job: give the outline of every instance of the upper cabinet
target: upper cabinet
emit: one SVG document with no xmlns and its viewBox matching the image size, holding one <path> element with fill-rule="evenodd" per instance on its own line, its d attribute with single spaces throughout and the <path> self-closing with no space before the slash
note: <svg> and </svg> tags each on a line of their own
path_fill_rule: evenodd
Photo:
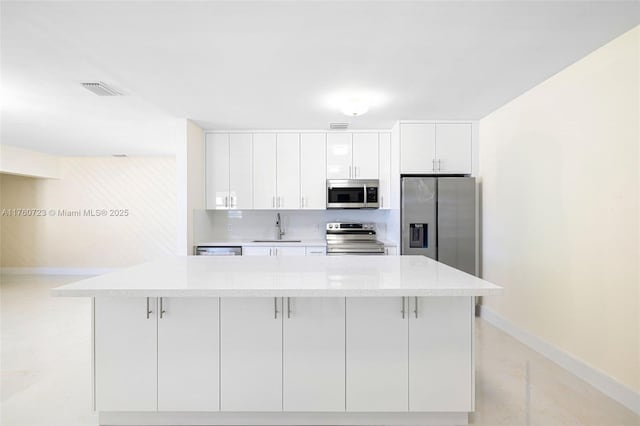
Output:
<svg viewBox="0 0 640 426">
<path fill-rule="evenodd" d="M 470 174 L 472 170 L 472 123 L 400 123 L 401 174 Z"/>
<path fill-rule="evenodd" d="M 207 134 L 205 143 L 206 169 L 206 209 L 248 209 L 253 207 L 252 190 L 252 134 Z"/>
<path fill-rule="evenodd" d="M 283 209 L 297 209 L 301 207 L 300 186 L 300 135 L 296 133 L 277 134 L 277 172 L 276 187 L 277 191 L 276 200 L 276 207 Z"/>
<path fill-rule="evenodd" d="M 378 179 L 378 133 L 327 133 L 327 179 Z"/>
<path fill-rule="evenodd" d="M 253 134 L 253 208 L 258 209 L 275 209 L 277 200 L 277 151 L 276 153 L 277 143 L 276 134 L 270 133 Z"/>
<path fill-rule="evenodd" d="M 379 173 L 379 201 L 380 209 L 391 209 L 391 183 L 392 179 L 391 172 L 391 133 L 379 133 L 379 165 L 378 169 Z"/>
<path fill-rule="evenodd" d="M 303 209 L 326 209 L 326 134 L 322 133 L 305 133 L 300 135 L 300 207 Z"/>
</svg>

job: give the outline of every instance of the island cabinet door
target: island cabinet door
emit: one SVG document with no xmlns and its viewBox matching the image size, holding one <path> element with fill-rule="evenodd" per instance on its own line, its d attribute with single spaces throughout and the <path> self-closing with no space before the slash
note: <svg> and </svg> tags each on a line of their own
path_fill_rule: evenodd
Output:
<svg viewBox="0 0 640 426">
<path fill-rule="evenodd" d="M 472 349 L 473 300 L 469 297 L 411 297 L 410 302 L 409 343 L 409 392 L 410 398 L 409 407 L 410 411 L 449 411 L 464 412 L 473 410 L 472 395 L 473 378 Z"/>
<path fill-rule="evenodd" d="M 96 297 L 94 305 L 95 373 L 95 394 L 97 411 L 155 411 L 157 407 L 157 341 L 156 298 Z"/>
<path fill-rule="evenodd" d="M 345 411 L 345 298 L 317 298 L 284 298 L 284 339 L 283 346 L 284 386 L 284 411 Z"/>
<path fill-rule="evenodd" d="M 346 410 L 352 412 L 362 412 L 379 411 L 400 412 L 408 410 L 408 307 L 403 297 L 371 297 L 367 298 L 346 298 Z"/>
<path fill-rule="evenodd" d="M 220 298 L 220 331 L 221 357 L 220 362 L 221 384 L 221 411 L 282 411 L 282 299 L 267 297 L 239 298 Z"/>
<path fill-rule="evenodd" d="M 160 298 L 158 320 L 158 411 L 219 411 L 219 298 Z"/>
</svg>

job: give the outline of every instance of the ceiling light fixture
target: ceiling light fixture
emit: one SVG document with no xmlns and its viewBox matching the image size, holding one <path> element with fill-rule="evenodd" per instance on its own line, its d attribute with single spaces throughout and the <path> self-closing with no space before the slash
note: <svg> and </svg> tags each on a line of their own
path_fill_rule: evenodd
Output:
<svg viewBox="0 0 640 426">
<path fill-rule="evenodd" d="M 86 89 L 99 96 L 123 96 L 123 93 L 101 81 L 94 82 L 82 82 L 81 85 Z"/>
<path fill-rule="evenodd" d="M 364 114 L 368 111 L 370 103 L 359 97 L 352 97 L 345 100 L 341 107 L 343 113 L 348 116 L 359 116 Z"/>
</svg>

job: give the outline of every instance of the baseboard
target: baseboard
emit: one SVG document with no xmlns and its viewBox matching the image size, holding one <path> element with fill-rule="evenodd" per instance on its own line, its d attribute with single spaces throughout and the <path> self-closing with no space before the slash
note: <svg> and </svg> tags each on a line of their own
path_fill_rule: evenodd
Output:
<svg viewBox="0 0 640 426">
<path fill-rule="evenodd" d="M 4 267 L 0 269 L 0 274 L 5 275 L 85 275 L 89 276 L 100 275 L 114 271 L 118 268 L 68 268 L 46 267 Z"/>
<path fill-rule="evenodd" d="M 552 361 L 591 385 L 602 393 L 640 415 L 640 392 L 635 391 L 607 374 L 540 338 L 521 328 L 485 306 L 481 307 L 480 316 L 488 322 Z"/>
</svg>

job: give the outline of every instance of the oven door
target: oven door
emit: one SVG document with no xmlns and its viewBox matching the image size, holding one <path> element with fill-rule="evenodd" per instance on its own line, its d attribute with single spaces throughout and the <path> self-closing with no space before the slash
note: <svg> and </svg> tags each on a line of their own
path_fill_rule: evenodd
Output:
<svg viewBox="0 0 640 426">
<path fill-rule="evenodd" d="M 378 208 L 378 181 L 358 180 L 327 180 L 327 208 L 331 209 L 346 208 L 354 208 L 358 209 L 371 208 Z"/>
</svg>

